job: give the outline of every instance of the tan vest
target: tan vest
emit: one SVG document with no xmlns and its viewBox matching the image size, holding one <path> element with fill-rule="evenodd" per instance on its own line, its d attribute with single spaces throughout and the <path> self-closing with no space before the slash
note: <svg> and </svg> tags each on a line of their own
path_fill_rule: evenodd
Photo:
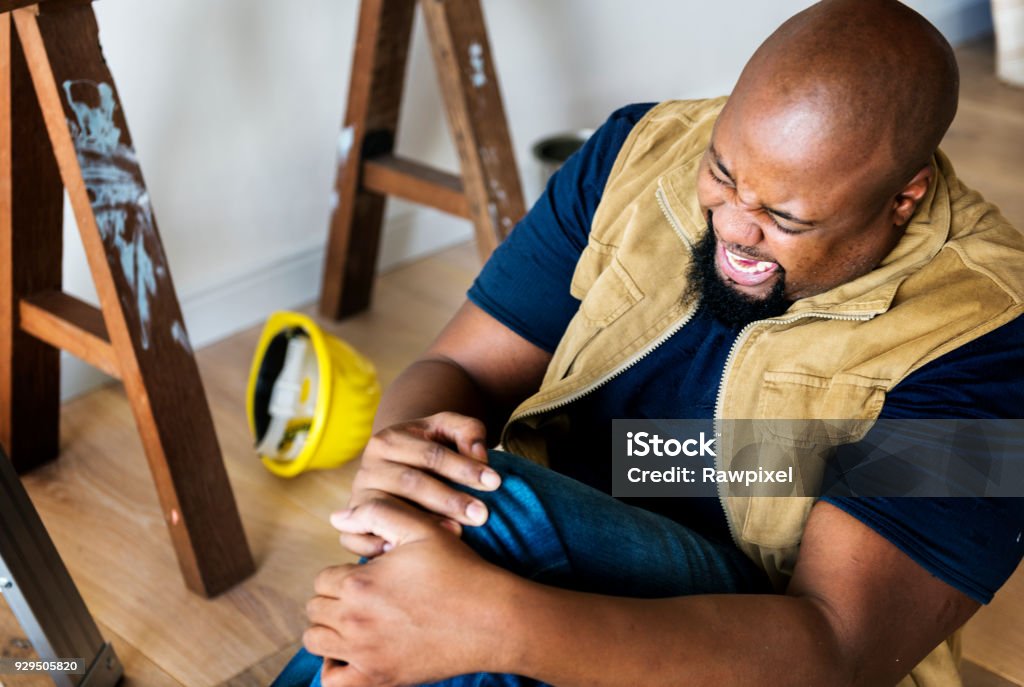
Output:
<svg viewBox="0 0 1024 687">
<path fill-rule="evenodd" d="M 860 438 L 878 416 L 888 391 L 919 367 L 1016 318 L 1024 309 L 1024 239 L 990 204 L 958 181 L 948 160 L 938 152 L 935 179 L 897 246 L 874 271 L 819 295 L 797 301 L 782 316 L 748 325 L 736 339 L 723 373 L 715 414 L 717 419 L 848 419 L 844 432 L 791 438 L 794 445 L 832 445 Z M 616 159 L 571 283 L 571 294 L 582 302 L 556 350 L 539 391 L 514 410 L 501 441 L 507 449 L 546 464 L 548 443 L 569 431 L 562 408 L 621 373 L 684 326 L 698 305 L 685 298 L 692 246 L 706 229 L 696 196 L 697 168 L 725 98 L 669 102 L 656 106 L 633 128 Z M 721 494 L 735 544 L 766 571 L 781 592 L 791 575 L 813 498 L 742 498 Z M 905 682 L 932 687 L 958 685 L 956 638 L 939 646 Z M 728 468 L 728 444 L 721 444 L 723 467 Z"/>
</svg>

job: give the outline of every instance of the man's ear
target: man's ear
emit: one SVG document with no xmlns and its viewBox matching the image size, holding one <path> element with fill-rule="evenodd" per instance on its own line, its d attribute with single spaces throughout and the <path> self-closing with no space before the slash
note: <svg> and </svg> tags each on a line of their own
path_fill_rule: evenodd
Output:
<svg viewBox="0 0 1024 687">
<path fill-rule="evenodd" d="M 907 224 L 925 195 L 934 176 L 934 169 L 930 163 L 921 168 L 894 198 L 893 213 L 893 221 L 896 226 L 903 226 Z"/>
</svg>

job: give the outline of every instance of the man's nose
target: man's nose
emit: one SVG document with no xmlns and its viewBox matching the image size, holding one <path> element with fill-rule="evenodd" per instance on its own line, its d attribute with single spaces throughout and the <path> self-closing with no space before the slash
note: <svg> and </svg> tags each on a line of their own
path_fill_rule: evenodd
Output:
<svg viewBox="0 0 1024 687">
<path fill-rule="evenodd" d="M 746 246 L 754 246 L 760 243 L 764 237 L 760 226 L 751 212 L 737 206 L 726 204 L 713 211 L 712 218 L 713 225 L 720 239 L 727 243 Z"/>
</svg>

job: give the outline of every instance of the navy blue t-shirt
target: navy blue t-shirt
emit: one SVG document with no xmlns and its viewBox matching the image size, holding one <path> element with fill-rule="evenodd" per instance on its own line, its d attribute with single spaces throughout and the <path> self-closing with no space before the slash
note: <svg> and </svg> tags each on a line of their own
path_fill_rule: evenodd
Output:
<svg viewBox="0 0 1024 687">
<path fill-rule="evenodd" d="M 551 179 L 540 199 L 491 257 L 467 294 L 470 300 L 525 339 L 552 353 L 580 303 L 570 295 L 569 282 L 588 237 L 591 221 L 615 159 L 627 135 L 653 104 L 638 104 L 619 109 Z M 553 450 L 552 467 L 605 491 L 610 491 L 611 418 L 711 418 L 725 361 L 739 329 L 726 326 L 700 308 L 687 325 L 635 365 L 568 407 L 573 444 Z M 1024 556 L 1024 499 L 938 498 L 845 498 L 823 497 L 884 536 L 931 573 L 979 602 L 987 603 Z M 881 418 L 961 417 L 982 418 L 1015 418 L 1024 406 L 1024 318 L 1020 318 L 938 359 L 910 375 L 887 395 Z M 663 513 L 712 538 L 729 538 L 724 512 L 717 499 L 681 498 L 677 499 L 643 499 L 638 505 Z"/>
</svg>

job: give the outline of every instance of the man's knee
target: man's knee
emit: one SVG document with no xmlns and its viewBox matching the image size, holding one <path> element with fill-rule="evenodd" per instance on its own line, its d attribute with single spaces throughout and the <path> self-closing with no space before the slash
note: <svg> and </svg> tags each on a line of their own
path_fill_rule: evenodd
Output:
<svg viewBox="0 0 1024 687">
<path fill-rule="evenodd" d="M 553 473 L 546 468 L 515 454 L 492 449 L 488 453 L 488 464 L 501 476 L 501 484 L 496 490 L 484 491 L 456 484 L 452 486 L 481 500 L 490 511 L 503 509 L 508 502 L 526 498 L 532 501 L 531 494 L 535 494 L 541 480 L 547 479 Z"/>
<path fill-rule="evenodd" d="M 540 492 L 546 490 L 538 488 L 544 480 L 550 480 L 556 474 L 515 454 L 492 450 L 488 457 L 489 463 L 502 478 L 501 486 L 490 492 L 458 487 L 479 499 L 488 507 L 488 519 L 483 525 L 463 527 L 463 540 L 487 560 L 525 576 L 532 577 L 553 565 L 560 566 L 565 557 L 561 540 Z"/>
</svg>

